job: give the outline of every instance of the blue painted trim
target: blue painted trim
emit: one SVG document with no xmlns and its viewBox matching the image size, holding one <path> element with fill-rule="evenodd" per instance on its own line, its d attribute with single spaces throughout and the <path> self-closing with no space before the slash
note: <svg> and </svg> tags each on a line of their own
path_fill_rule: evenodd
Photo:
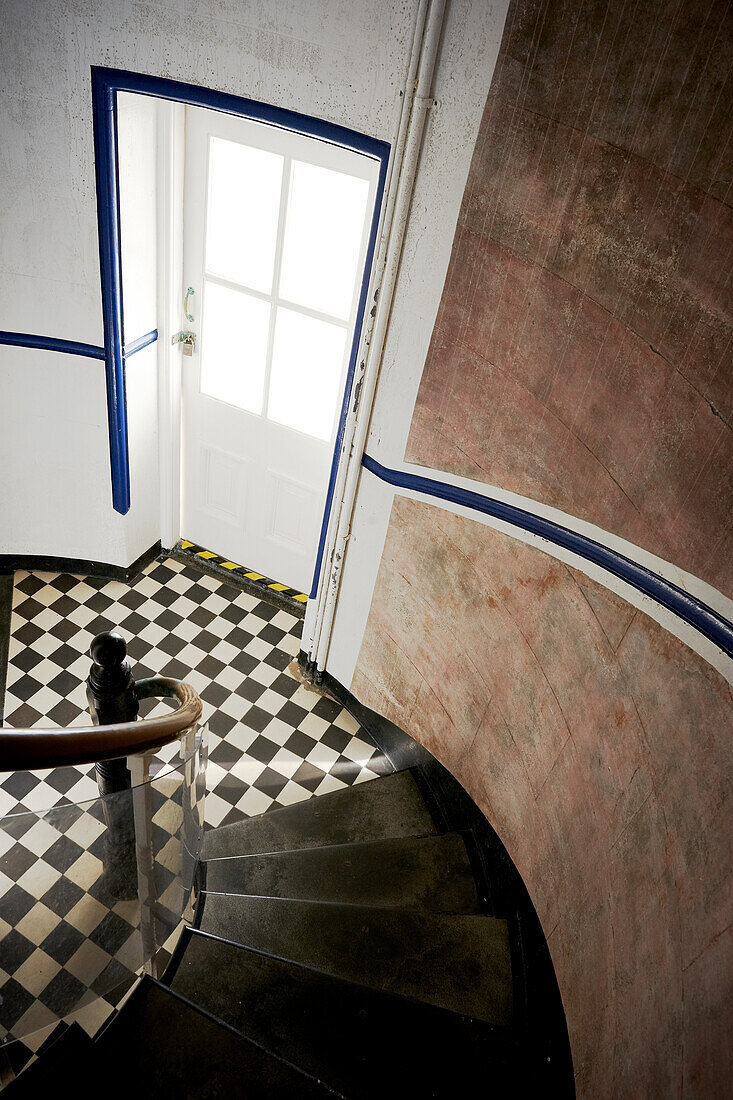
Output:
<svg viewBox="0 0 733 1100">
<path fill-rule="evenodd" d="M 124 347 L 123 352 L 125 360 L 157 341 L 158 337 L 158 330 L 156 329 L 140 337 Z"/>
<path fill-rule="evenodd" d="M 381 161 L 375 199 L 374 210 L 370 232 L 358 305 L 355 327 L 338 426 L 336 441 L 333 454 L 310 595 L 311 599 L 316 598 L 334 493 L 349 408 L 352 397 L 352 390 L 375 250 L 388 164 L 388 154 Z"/>
<path fill-rule="evenodd" d="M 130 506 L 130 482 L 123 344 L 122 303 L 117 165 L 116 116 L 116 90 L 104 76 L 104 70 L 92 68 L 92 97 L 103 323 L 104 329 L 106 382 L 113 506 L 118 513 L 127 514 Z"/>
<path fill-rule="evenodd" d="M 380 479 L 396 487 L 416 491 L 478 511 L 513 525 L 556 544 L 601 567 L 663 606 L 693 627 L 719 647 L 726 655 L 733 656 L 733 624 L 703 602 L 644 566 L 586 536 L 573 531 L 553 521 L 497 499 L 427 477 L 387 468 L 365 453 L 362 458 L 362 466 Z"/>
<path fill-rule="evenodd" d="M 105 356 L 104 348 L 80 342 L 37 335 L 0 330 L 0 344 L 24 347 L 58 352 L 103 360 Z"/>
<path fill-rule="evenodd" d="M 241 97 L 166 78 L 109 68 L 92 67 L 92 84 L 104 327 L 110 449 L 114 508 L 123 513 L 129 509 L 130 498 L 122 336 L 121 269 L 119 249 L 119 205 L 116 146 L 116 93 L 124 91 L 221 111 L 309 136 L 375 159 L 381 164 L 355 328 L 327 491 L 311 595 L 316 594 L 351 394 L 373 260 L 390 151 L 390 144 L 338 125 L 299 113 Z"/>
</svg>

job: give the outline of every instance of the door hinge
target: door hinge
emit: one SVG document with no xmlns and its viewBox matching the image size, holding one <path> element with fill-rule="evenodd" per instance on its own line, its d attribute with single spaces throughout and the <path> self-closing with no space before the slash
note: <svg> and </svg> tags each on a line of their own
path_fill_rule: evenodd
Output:
<svg viewBox="0 0 733 1100">
<path fill-rule="evenodd" d="M 180 331 L 171 337 L 171 342 L 173 345 L 178 344 L 182 344 L 182 353 L 190 357 L 195 349 L 196 337 L 194 332 L 190 331 Z"/>
</svg>

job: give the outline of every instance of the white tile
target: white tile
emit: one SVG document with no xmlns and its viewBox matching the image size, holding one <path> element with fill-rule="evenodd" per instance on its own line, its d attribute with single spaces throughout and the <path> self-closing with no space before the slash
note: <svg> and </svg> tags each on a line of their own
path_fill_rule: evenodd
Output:
<svg viewBox="0 0 733 1100">
<path fill-rule="evenodd" d="M 18 932 L 31 942 L 37 945 L 41 944 L 60 922 L 60 918 L 39 900 L 16 925 Z"/>
<path fill-rule="evenodd" d="M 310 791 L 291 780 L 285 786 L 278 796 L 277 801 L 284 806 L 291 805 L 303 801 L 310 798 Z"/>
<path fill-rule="evenodd" d="M 237 803 L 236 808 L 251 817 L 257 816 L 267 811 L 273 804 L 274 800 L 263 792 L 251 787 Z"/>
</svg>

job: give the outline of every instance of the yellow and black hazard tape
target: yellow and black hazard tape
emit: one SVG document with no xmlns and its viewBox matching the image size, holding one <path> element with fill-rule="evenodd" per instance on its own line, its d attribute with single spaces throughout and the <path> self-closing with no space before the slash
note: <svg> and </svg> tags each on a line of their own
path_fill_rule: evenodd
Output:
<svg viewBox="0 0 733 1100">
<path fill-rule="evenodd" d="M 247 579 L 253 586 L 276 593 L 280 596 L 293 601 L 301 607 L 307 603 L 308 595 L 298 591 L 237 563 L 231 561 L 190 541 L 182 539 L 179 547 L 188 555 Z"/>
</svg>

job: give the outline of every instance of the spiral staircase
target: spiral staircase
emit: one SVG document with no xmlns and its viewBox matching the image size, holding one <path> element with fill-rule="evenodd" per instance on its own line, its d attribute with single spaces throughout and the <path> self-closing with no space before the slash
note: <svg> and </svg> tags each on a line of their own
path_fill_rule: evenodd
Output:
<svg viewBox="0 0 733 1100">
<path fill-rule="evenodd" d="M 140 908 L 151 912 L 145 970 L 119 1008 L 93 1037 L 76 1022 L 61 1019 L 34 1059 L 3 1091 L 11 1098 L 50 1096 L 61 1090 L 78 1097 L 98 1096 L 265 1097 L 337 1096 L 359 1100 L 375 1098 L 572 1095 L 572 1079 L 556 1026 L 563 1013 L 532 942 L 519 894 L 507 888 L 507 868 L 490 855 L 478 812 L 449 817 L 431 785 L 430 774 L 450 778 L 433 760 L 432 771 L 415 765 L 358 785 L 215 829 L 183 831 L 182 904 L 175 948 L 167 958 L 159 953 L 160 896 L 156 895 L 154 860 L 147 881 L 141 871 L 146 849 L 138 834 L 129 851 L 132 876 L 149 887 Z M 110 832 L 117 831 L 116 874 L 127 829 L 146 831 L 142 805 L 152 814 L 150 769 L 130 791 L 110 767 L 99 776 L 105 803 L 104 819 Z M 137 695 L 168 694 L 177 697 L 182 718 L 177 727 L 168 714 L 168 738 L 182 735 L 181 790 L 193 791 L 204 770 L 199 741 L 191 738 L 192 692 L 183 685 L 147 681 L 132 685 Z M 139 732 L 155 718 L 126 725 L 136 733 L 138 754 L 155 740 L 156 732 Z M 125 819 L 120 799 L 135 801 L 135 814 Z M 51 750 L 31 737 L 37 753 Z M 195 796 L 182 804 L 201 809 Z"/>
</svg>

